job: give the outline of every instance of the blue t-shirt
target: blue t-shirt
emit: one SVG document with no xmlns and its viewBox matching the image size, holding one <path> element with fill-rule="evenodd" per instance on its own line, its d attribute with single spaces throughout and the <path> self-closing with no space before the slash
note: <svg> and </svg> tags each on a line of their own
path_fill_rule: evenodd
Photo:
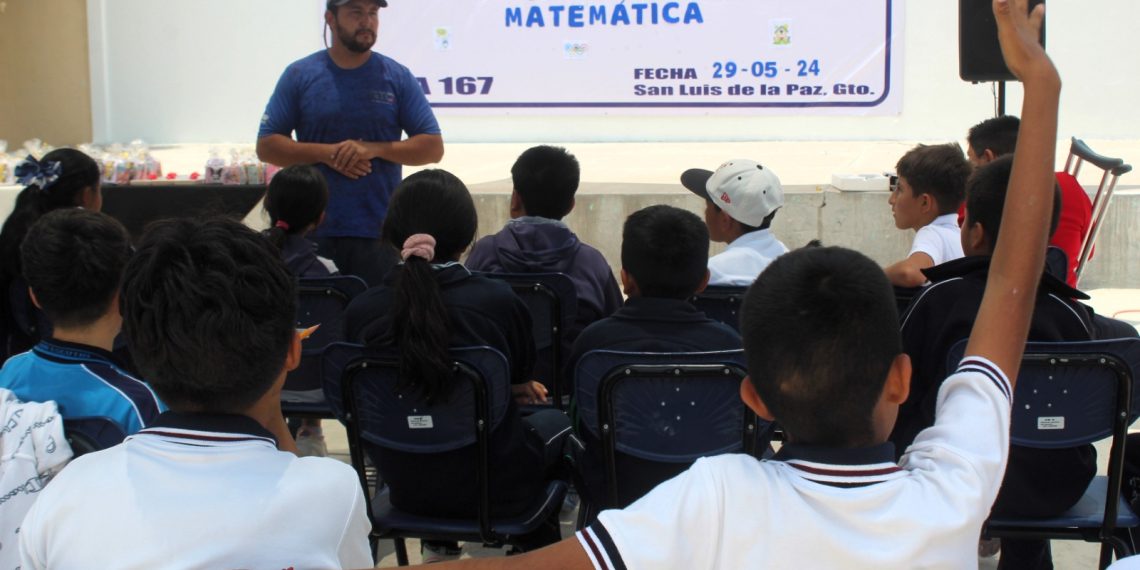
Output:
<svg viewBox="0 0 1140 570">
<path fill-rule="evenodd" d="M 0 387 L 7 388 L 23 401 L 40 402 L 51 400 L 56 401 L 63 418 L 94 417 L 106 417 L 120 425 L 126 435 L 130 435 L 149 425 L 159 414 L 167 409 L 147 384 L 131 376 L 119 367 L 111 353 L 95 347 L 46 338 L 29 351 L 10 358 L 0 370 Z"/>
<path fill-rule="evenodd" d="M 401 140 L 403 131 L 410 137 L 421 134 L 440 134 L 440 129 L 418 81 L 406 67 L 374 51 L 368 62 L 355 69 L 339 68 L 326 51 L 320 51 L 291 64 L 282 75 L 262 117 L 258 138 L 276 134 L 293 137 L 302 142 L 334 144 L 352 139 L 372 142 Z M 330 193 L 326 221 L 314 232 L 317 237 L 378 237 L 391 193 L 402 178 L 400 164 L 374 158 L 371 174 L 356 180 L 351 180 L 323 164 L 317 165 L 327 179 Z"/>
</svg>

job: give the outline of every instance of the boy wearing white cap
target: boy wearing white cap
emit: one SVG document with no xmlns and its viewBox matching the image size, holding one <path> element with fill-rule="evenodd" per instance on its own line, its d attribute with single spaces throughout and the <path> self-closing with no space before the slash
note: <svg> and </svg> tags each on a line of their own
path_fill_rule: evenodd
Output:
<svg viewBox="0 0 1140 570">
<path fill-rule="evenodd" d="M 681 174 L 681 182 L 689 190 L 706 200 L 705 220 L 712 241 L 729 244 L 725 251 L 710 258 L 708 264 L 710 274 L 709 285 L 732 286 L 748 286 L 777 257 L 787 252 L 788 248 L 773 235 L 769 228 L 777 210 L 783 206 L 783 193 L 781 184 L 775 173 L 752 160 L 735 159 L 724 163 L 714 172 L 701 169 L 690 169 Z"/>
</svg>

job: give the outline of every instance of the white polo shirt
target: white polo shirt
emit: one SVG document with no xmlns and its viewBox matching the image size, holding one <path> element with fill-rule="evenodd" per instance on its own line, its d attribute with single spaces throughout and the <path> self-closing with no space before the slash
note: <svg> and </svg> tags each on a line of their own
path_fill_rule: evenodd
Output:
<svg viewBox="0 0 1140 570">
<path fill-rule="evenodd" d="M 602 512 L 597 522 L 576 535 L 597 569 L 674 568 L 868 569 L 907 568 L 950 569 L 977 568 L 976 549 L 979 533 L 997 494 L 1006 465 L 1011 401 L 1010 384 L 996 366 L 982 358 L 968 357 L 940 389 L 936 424 L 921 433 L 896 466 L 891 444 L 859 449 L 829 449 L 789 444 L 772 460 L 760 461 L 745 455 L 727 455 L 700 459 L 688 471 L 664 483 L 626 509 Z"/>
<path fill-rule="evenodd" d="M 934 221 L 918 230 L 913 241 L 908 257 L 918 252 L 923 252 L 931 257 L 935 265 L 963 257 L 964 253 L 961 244 L 961 233 L 957 221 L 957 213 L 938 216 Z"/>
<path fill-rule="evenodd" d="M 788 248 L 773 235 L 769 228 L 744 234 L 729 244 L 723 252 L 710 258 L 708 264 L 710 275 L 709 285 L 726 286 L 750 286 L 763 270 L 777 257 L 788 252 Z"/>
<path fill-rule="evenodd" d="M 322 569 L 371 567 L 373 562 L 367 537 L 370 529 L 363 492 L 352 468 L 331 458 L 300 457 L 277 450 L 274 438 L 252 419 L 244 416 L 183 415 L 168 413 L 118 446 L 81 457 L 68 466 L 44 491 L 23 522 L 20 545 L 23 569 L 150 569 L 173 568 Z"/>
</svg>

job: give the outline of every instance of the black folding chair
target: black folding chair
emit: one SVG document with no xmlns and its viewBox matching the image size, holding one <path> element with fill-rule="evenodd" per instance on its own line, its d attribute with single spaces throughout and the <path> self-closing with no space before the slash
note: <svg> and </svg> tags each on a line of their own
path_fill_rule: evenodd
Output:
<svg viewBox="0 0 1140 570">
<path fill-rule="evenodd" d="M 405 538 L 458 541 L 476 541 L 496 547 L 514 543 L 516 538 L 531 533 L 560 509 L 568 485 L 562 481 L 550 481 L 522 514 L 506 518 L 491 518 L 489 436 L 505 418 L 510 398 L 509 364 L 503 354 L 489 347 L 458 348 L 453 350 L 456 386 L 446 402 L 428 403 L 403 387 L 398 376 L 398 355 L 393 352 L 373 352 L 356 345 L 337 343 L 326 348 L 323 359 L 326 399 L 347 430 L 352 461 L 367 496 L 372 497 L 370 510 L 375 538 L 394 539 L 399 566 L 408 565 Z M 475 445 L 477 461 L 474 475 L 478 491 L 476 516 L 469 519 L 442 518 L 413 515 L 393 508 L 386 493 L 370 493 L 364 459 L 364 444 L 412 454 L 437 454 Z"/>
<path fill-rule="evenodd" d="M 577 292 L 573 283 L 564 273 L 481 273 L 483 276 L 507 282 L 528 307 L 532 320 L 532 327 L 537 354 L 533 377 L 546 386 L 550 393 L 552 403 L 561 410 L 564 406 L 562 396 L 568 392 L 566 381 L 562 378 L 563 360 L 569 352 L 570 344 L 567 334 L 567 328 L 575 320 L 577 313 Z"/>
<path fill-rule="evenodd" d="M 604 475 L 603 489 L 584 489 L 578 525 L 586 525 L 602 508 L 621 508 L 639 498 L 658 484 L 685 470 L 699 458 L 727 453 L 747 453 L 759 457 L 767 447 L 770 426 L 744 405 L 739 396 L 740 383 L 746 375 L 743 350 L 690 353 L 640 353 L 602 350 L 589 352 L 580 359 L 575 369 L 575 400 L 578 430 L 587 447 L 587 454 L 594 458 L 601 452 Z M 596 484 L 597 478 L 583 473 L 584 485 Z"/>
<path fill-rule="evenodd" d="M 703 291 L 692 296 L 689 301 L 707 316 L 712 319 L 730 326 L 739 332 L 740 324 L 739 312 L 747 287 L 729 286 L 709 286 Z"/>
<path fill-rule="evenodd" d="M 1140 527 L 1140 519 L 1120 496 L 1127 429 L 1137 415 L 1140 391 L 1134 390 L 1134 381 L 1140 368 L 1140 339 L 1130 338 L 1101 341 L 1028 343 L 1015 389 L 1011 425 L 1011 444 L 1044 449 L 1070 448 L 1111 438 L 1107 475 L 1095 477 L 1077 504 L 1060 516 L 1044 518 L 990 518 L 983 532 L 991 538 L 1081 540 L 1102 543 L 1100 568 L 1107 568 L 1114 550 L 1118 559 L 1134 552 L 1125 529 Z M 950 350 L 948 369 L 956 369 L 968 342 L 963 339 Z"/>
<path fill-rule="evenodd" d="M 294 418 L 304 417 L 333 418 L 332 412 L 324 401 L 324 394 L 322 390 L 320 354 L 328 344 L 344 341 L 344 312 L 349 303 L 358 295 L 367 290 L 367 284 L 357 276 L 331 276 L 313 278 L 300 278 L 298 284 L 297 329 L 304 329 L 316 325 L 321 325 L 311 336 L 302 342 L 302 358 L 298 368 L 287 375 L 282 402 L 282 410 L 287 417 Z"/>
<path fill-rule="evenodd" d="M 98 451 L 117 445 L 125 439 L 126 435 L 121 427 L 115 422 L 109 418 L 100 416 L 83 417 L 65 418 L 63 422 L 65 436 L 76 458 L 87 453 Z"/>
<path fill-rule="evenodd" d="M 1095 196 L 1092 202 L 1092 214 L 1088 232 L 1084 238 L 1077 262 L 1075 271 L 1078 281 L 1087 264 L 1100 231 L 1104 217 L 1112 200 L 1117 182 L 1120 176 L 1131 171 L 1133 167 L 1119 158 L 1106 157 L 1095 152 L 1082 141 L 1074 137 L 1071 140 L 1070 153 L 1067 158 L 1064 171 L 1076 178 L 1079 174 L 1082 164 L 1088 162 L 1104 171 Z"/>
</svg>

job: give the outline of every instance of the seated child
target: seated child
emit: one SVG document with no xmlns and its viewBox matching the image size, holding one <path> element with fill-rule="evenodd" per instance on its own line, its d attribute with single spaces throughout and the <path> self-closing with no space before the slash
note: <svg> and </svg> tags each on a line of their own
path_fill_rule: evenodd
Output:
<svg viewBox="0 0 1140 570">
<path fill-rule="evenodd" d="M 773 235 L 769 229 L 777 211 L 784 205 L 782 186 L 774 172 L 751 160 L 737 159 L 722 164 L 715 172 L 699 169 L 689 169 L 682 174 L 681 181 L 686 188 L 706 201 L 705 221 L 712 241 L 729 244 L 725 251 L 708 259 L 709 285 L 746 287 L 751 284 L 773 259 L 787 252 L 788 248 Z"/>
<path fill-rule="evenodd" d="M 100 167 L 92 158 L 77 149 L 61 148 L 47 153 L 40 161 L 30 156 L 16 167 L 17 180 L 26 187 L 17 196 L 12 212 L 6 219 L 0 232 L 0 315 L 6 337 L 0 351 L 0 361 L 11 355 L 26 351 L 47 335 L 45 324 L 27 297 L 27 285 L 23 278 L 20 253 L 20 247 L 28 230 L 42 215 L 54 210 L 78 207 L 97 212 L 101 210 L 102 203 Z"/>
<path fill-rule="evenodd" d="M 965 184 L 971 168 L 958 145 L 952 143 L 941 145 L 919 145 L 904 155 L 897 164 L 897 181 L 892 187 L 889 201 L 897 228 L 917 230 L 908 257 L 887 267 L 885 271 L 892 284 L 898 287 L 911 288 L 923 285 L 927 281 L 922 270 L 963 256 L 957 221 L 957 210 L 963 199 Z"/>
<path fill-rule="evenodd" d="M 263 236 L 235 221 L 221 218 L 204 221 L 185 219 L 159 221 L 149 227 L 127 269 L 122 291 L 124 330 L 139 366 L 171 410 L 122 444 L 75 460 L 44 490 L 24 522 L 19 539 L 23 568 L 309 568 L 372 567 L 367 505 L 353 468 L 329 458 L 298 458 L 280 410 L 280 392 L 287 372 L 299 362 L 300 340 L 294 326 L 296 291 L 294 279 Z"/>
<path fill-rule="evenodd" d="M 1073 175 L 1059 171 L 1056 176 L 1061 192 L 1061 210 L 1059 222 L 1051 237 L 1049 245 L 1061 249 L 1067 258 L 1066 281 L 1070 286 L 1076 286 L 1075 270 L 1091 220 L 1092 205 L 1088 195 Z M 1017 132 L 1021 121 L 1015 116 L 1008 115 L 985 120 L 970 129 L 967 138 L 968 144 L 967 155 L 974 168 L 982 166 L 1001 156 L 1012 154 L 1017 142 Z M 964 215 L 963 210 L 959 216 L 961 220 Z"/>
<path fill-rule="evenodd" d="M 449 347 L 491 346 L 505 355 L 510 365 L 512 391 L 520 404 L 545 402 L 546 390 L 530 378 L 535 356 L 529 311 L 506 283 L 473 274 L 457 260 L 474 238 L 478 222 L 474 203 L 464 183 L 444 170 L 425 170 L 410 175 L 394 190 L 380 237 L 401 251 L 402 261 L 383 283 L 356 297 L 347 309 L 345 328 L 347 340 L 381 348 L 399 348 L 401 374 L 427 398 L 447 396 L 453 388 Z M 492 517 L 511 516 L 521 513 L 545 487 L 560 462 L 563 443 L 569 432 L 569 420 L 558 410 L 545 410 L 522 418 L 512 400 L 502 421 L 490 434 Z M 470 517 L 476 515 L 478 491 L 472 473 L 476 463 L 476 446 L 431 455 L 406 453 L 365 443 L 365 447 L 389 488 L 392 505 L 405 512 L 427 516 Z M 560 537 L 556 517 L 523 541 L 525 549 L 549 544 Z M 458 554 L 456 544 L 427 541 L 425 555 Z"/>
<path fill-rule="evenodd" d="M 328 189 L 326 181 L 318 169 L 310 165 L 295 165 L 284 168 L 275 175 L 268 186 L 263 206 L 270 217 L 270 228 L 263 233 L 279 251 L 291 273 L 298 277 L 322 277 L 340 274 L 332 260 L 316 255 L 317 245 L 306 237 L 323 222 L 328 201 Z"/>
<path fill-rule="evenodd" d="M 121 328 L 119 285 L 132 252 L 127 233 L 119 222 L 103 214 L 77 208 L 54 210 L 43 216 L 29 229 L 21 247 L 23 275 L 29 286 L 31 299 L 53 325 L 51 336 L 39 342 L 30 351 L 11 357 L 0 370 L 0 387 L 10 389 L 20 400 L 36 402 L 55 400 L 63 417 L 106 417 L 117 423 L 126 434 L 132 434 L 151 424 L 165 408 L 149 386 L 128 374 L 112 353 L 114 342 Z"/>
<path fill-rule="evenodd" d="M 706 265 L 709 246 L 709 233 L 702 221 L 693 213 L 666 205 L 646 207 L 628 217 L 623 228 L 621 281 L 628 298 L 624 306 L 612 315 L 587 327 L 578 338 L 569 357 L 566 377 L 572 378 L 577 363 L 585 353 L 597 350 L 611 350 L 645 352 L 697 352 L 741 349 L 740 335 L 731 327 L 708 318 L 688 302 L 689 298 L 705 288 L 710 273 Z M 598 441 L 592 441 L 587 430 L 579 428 L 586 445 L 586 452 L 577 468 L 585 480 L 580 493 L 594 504 L 606 504 L 604 466 Z M 647 475 L 645 479 L 665 480 L 684 469 L 682 464 L 657 476 Z M 631 501 L 650 489 L 644 489 L 627 498 Z M 639 469 L 651 469 L 646 465 L 639 465 Z M 658 463 L 654 472 L 662 471 Z"/>
<path fill-rule="evenodd" d="M 467 257 L 466 264 L 471 270 L 498 273 L 565 273 L 574 284 L 578 297 L 578 316 L 563 336 L 569 345 L 581 330 L 590 324 L 613 313 L 622 304 L 622 298 L 612 271 L 602 254 L 596 249 L 582 242 L 561 220 L 573 210 L 580 177 L 579 164 L 575 157 L 561 147 L 535 146 L 520 155 L 511 169 L 513 188 L 510 205 L 511 219 L 501 231 L 476 242 Z"/>
<path fill-rule="evenodd" d="M 969 335 L 984 294 L 994 246 L 998 241 L 1013 158 L 1007 154 L 978 169 L 968 182 L 966 197 L 966 220 L 961 232 L 966 257 L 924 270 L 931 283 L 911 305 L 902 321 L 903 351 L 910 356 L 913 369 L 910 397 L 900 408 L 891 439 L 897 454 L 911 444 L 920 431 L 934 424 L 937 395 L 942 379 L 946 377 L 946 356 L 952 346 Z M 1048 450 L 1015 446 L 1010 449 L 1008 468 L 994 508 L 995 515 L 1041 517 L 1058 515 L 1076 504 L 1096 472 L 1096 452 L 1092 445 Z M 1098 339 L 1096 316 L 1091 308 L 1072 299 L 1089 299 L 1048 272 L 1041 273 L 1028 338 L 1033 341 L 1074 341 Z M 1048 540 L 1002 540 L 1001 568 L 1051 568 Z M 1061 210 L 1061 193 L 1055 190 L 1050 230 L 1053 235 Z"/>
<path fill-rule="evenodd" d="M 576 536 L 544 550 L 506 559 L 469 561 L 456 567 L 479 568 L 863 568 L 976 568 L 976 543 L 999 486 L 1007 457 L 1012 393 L 1029 326 L 1035 289 L 1044 265 L 1048 211 L 1060 87 L 1058 74 L 1036 40 L 1044 8 L 1028 17 L 1027 0 L 993 0 L 1005 62 L 1025 86 L 1023 130 L 1010 183 L 1005 225 L 993 259 L 1004 270 L 992 274 L 963 361 L 941 388 L 936 425 L 921 434 L 897 465 L 888 438 L 899 406 L 908 396 L 910 360 L 902 351 L 893 292 L 884 272 L 866 256 L 839 248 L 805 248 L 779 257 L 759 278 L 744 299 L 742 328 L 750 375 L 741 385 L 742 399 L 761 416 L 781 422 L 788 440 L 772 461 L 734 454 L 700 459 L 688 471 L 663 484 L 626 509 L 606 511 Z"/>
<path fill-rule="evenodd" d="M 270 217 L 270 228 L 262 232 L 276 248 L 291 273 L 298 278 L 325 277 L 338 274 L 337 266 L 330 260 L 317 255 L 317 245 L 306 238 L 324 220 L 328 197 L 328 190 L 325 178 L 316 167 L 309 165 L 293 165 L 283 169 L 275 175 L 268 186 L 263 206 Z M 300 456 L 328 456 L 320 418 L 302 418 L 296 433 L 296 442 Z M 311 401 L 304 391 L 285 389 L 283 394 L 287 401 Z"/>
</svg>

